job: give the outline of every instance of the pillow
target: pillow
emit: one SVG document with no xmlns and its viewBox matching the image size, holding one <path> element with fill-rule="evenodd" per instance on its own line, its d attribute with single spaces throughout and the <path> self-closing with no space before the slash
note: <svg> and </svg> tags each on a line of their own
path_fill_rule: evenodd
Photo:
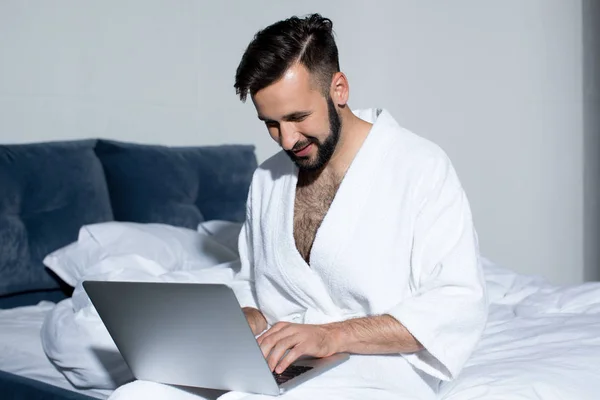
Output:
<svg viewBox="0 0 600 400">
<path fill-rule="evenodd" d="M 132 255 L 138 256 L 157 264 L 166 271 L 203 269 L 235 260 L 239 257 L 236 252 L 228 248 L 210 236 L 190 229 L 161 224 L 147 224 L 120 222 L 106 222 L 82 227 L 77 241 L 57 250 L 45 257 L 44 264 L 69 285 L 74 287 L 88 275 L 88 271 L 102 261 Z"/>
<path fill-rule="evenodd" d="M 81 225 L 112 220 L 112 213 L 102 167 L 94 152 L 95 140 L 13 145 L 0 145 L 0 296 L 28 291 L 59 288 L 59 281 L 45 269 L 42 260 L 45 255 L 75 240 Z"/>
<path fill-rule="evenodd" d="M 212 220 L 210 221 L 205 221 L 198 226 L 198 232 L 211 236 L 216 241 L 232 251 L 239 256 L 238 241 L 242 226 L 242 223 L 239 223 L 227 221 Z"/>
<path fill-rule="evenodd" d="M 143 223 L 162 223 L 195 229 L 201 221 L 214 219 L 241 222 L 245 219 L 245 205 L 252 175 L 257 166 L 253 146 L 237 145 L 227 145 L 207 147 L 169 147 L 134 144 L 100 140 L 96 147 L 96 153 L 103 164 L 114 214 L 115 220 Z"/>
</svg>

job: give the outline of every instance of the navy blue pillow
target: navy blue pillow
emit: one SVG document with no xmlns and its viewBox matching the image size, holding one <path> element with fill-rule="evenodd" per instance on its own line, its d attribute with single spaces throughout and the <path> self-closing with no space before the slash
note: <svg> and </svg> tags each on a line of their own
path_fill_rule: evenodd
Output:
<svg viewBox="0 0 600 400">
<path fill-rule="evenodd" d="M 126 143 L 103 140 L 99 140 L 96 146 L 96 152 L 103 165 L 110 195 L 115 220 L 145 223 L 162 223 L 196 229 L 199 222 L 215 219 L 242 222 L 245 217 L 245 205 L 252 176 L 257 164 L 253 145 L 229 145 L 198 147 L 172 147 Z"/>
<path fill-rule="evenodd" d="M 102 167 L 94 152 L 95 140 L 60 142 L 17 145 L 0 145 L 0 295 L 4 295 L 33 290 L 59 288 L 59 283 L 42 264 L 43 258 L 49 253 L 76 240 L 81 225 L 112 220 L 112 213 Z"/>
</svg>

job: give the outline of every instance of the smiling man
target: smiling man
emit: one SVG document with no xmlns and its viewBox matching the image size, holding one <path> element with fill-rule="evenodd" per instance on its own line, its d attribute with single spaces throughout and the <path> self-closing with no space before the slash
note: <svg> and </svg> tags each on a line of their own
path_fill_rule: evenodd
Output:
<svg viewBox="0 0 600 400">
<path fill-rule="evenodd" d="M 257 33 L 244 54 L 237 70 L 235 86 L 242 102 L 250 95 L 261 121 L 283 150 L 261 165 L 254 176 L 248 200 L 247 219 L 240 238 L 241 276 L 249 282 L 246 292 L 237 291 L 245 313 L 271 369 L 279 374 L 300 356 L 324 357 L 340 352 L 351 353 L 351 360 L 290 392 L 292 398 L 434 398 L 439 381 L 455 378 L 474 348 L 484 328 L 487 312 L 484 283 L 480 268 L 476 235 L 467 198 L 449 159 L 436 145 L 400 127 L 386 110 L 376 109 L 352 111 L 348 105 L 350 89 L 347 77 L 340 70 L 331 21 L 317 14 L 302 18 L 294 17 L 274 24 Z"/>
</svg>

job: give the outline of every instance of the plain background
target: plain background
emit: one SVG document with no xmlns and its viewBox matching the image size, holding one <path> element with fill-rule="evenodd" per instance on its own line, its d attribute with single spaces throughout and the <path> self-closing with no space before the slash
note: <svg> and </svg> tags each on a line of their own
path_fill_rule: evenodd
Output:
<svg viewBox="0 0 600 400">
<path fill-rule="evenodd" d="M 243 51 L 257 30 L 287 16 L 319 12 L 333 20 L 343 69 L 351 84 L 351 108 L 380 107 L 388 109 L 402 125 L 442 146 L 452 159 L 470 199 L 484 256 L 522 273 L 543 275 L 554 283 L 573 283 L 600 278 L 597 213 L 598 147 L 598 85 L 594 70 L 597 63 L 595 17 L 600 9 L 593 0 L 455 0 L 449 3 L 431 0 L 341 1 L 218 1 L 170 0 L 47 1 L 1 0 L 0 5 L 0 143 L 11 143 L 101 137 L 135 142 L 180 145 L 255 143 L 260 162 L 278 150 L 250 104 L 238 101 L 233 86 L 235 71 Z"/>
</svg>

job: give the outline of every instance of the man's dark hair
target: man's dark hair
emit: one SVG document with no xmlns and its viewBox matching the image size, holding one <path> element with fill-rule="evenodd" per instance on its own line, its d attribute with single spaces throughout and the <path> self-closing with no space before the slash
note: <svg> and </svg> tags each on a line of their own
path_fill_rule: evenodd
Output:
<svg viewBox="0 0 600 400">
<path fill-rule="evenodd" d="M 246 50 L 236 71 L 235 85 L 236 91 L 242 101 L 246 100 L 248 93 L 252 95 L 280 79 L 288 68 L 298 61 L 309 71 L 312 81 L 327 98 L 333 75 L 340 70 L 338 56 L 338 50 L 333 36 L 332 21 L 316 13 L 303 18 L 293 17 L 273 24 L 258 32 Z"/>
</svg>

